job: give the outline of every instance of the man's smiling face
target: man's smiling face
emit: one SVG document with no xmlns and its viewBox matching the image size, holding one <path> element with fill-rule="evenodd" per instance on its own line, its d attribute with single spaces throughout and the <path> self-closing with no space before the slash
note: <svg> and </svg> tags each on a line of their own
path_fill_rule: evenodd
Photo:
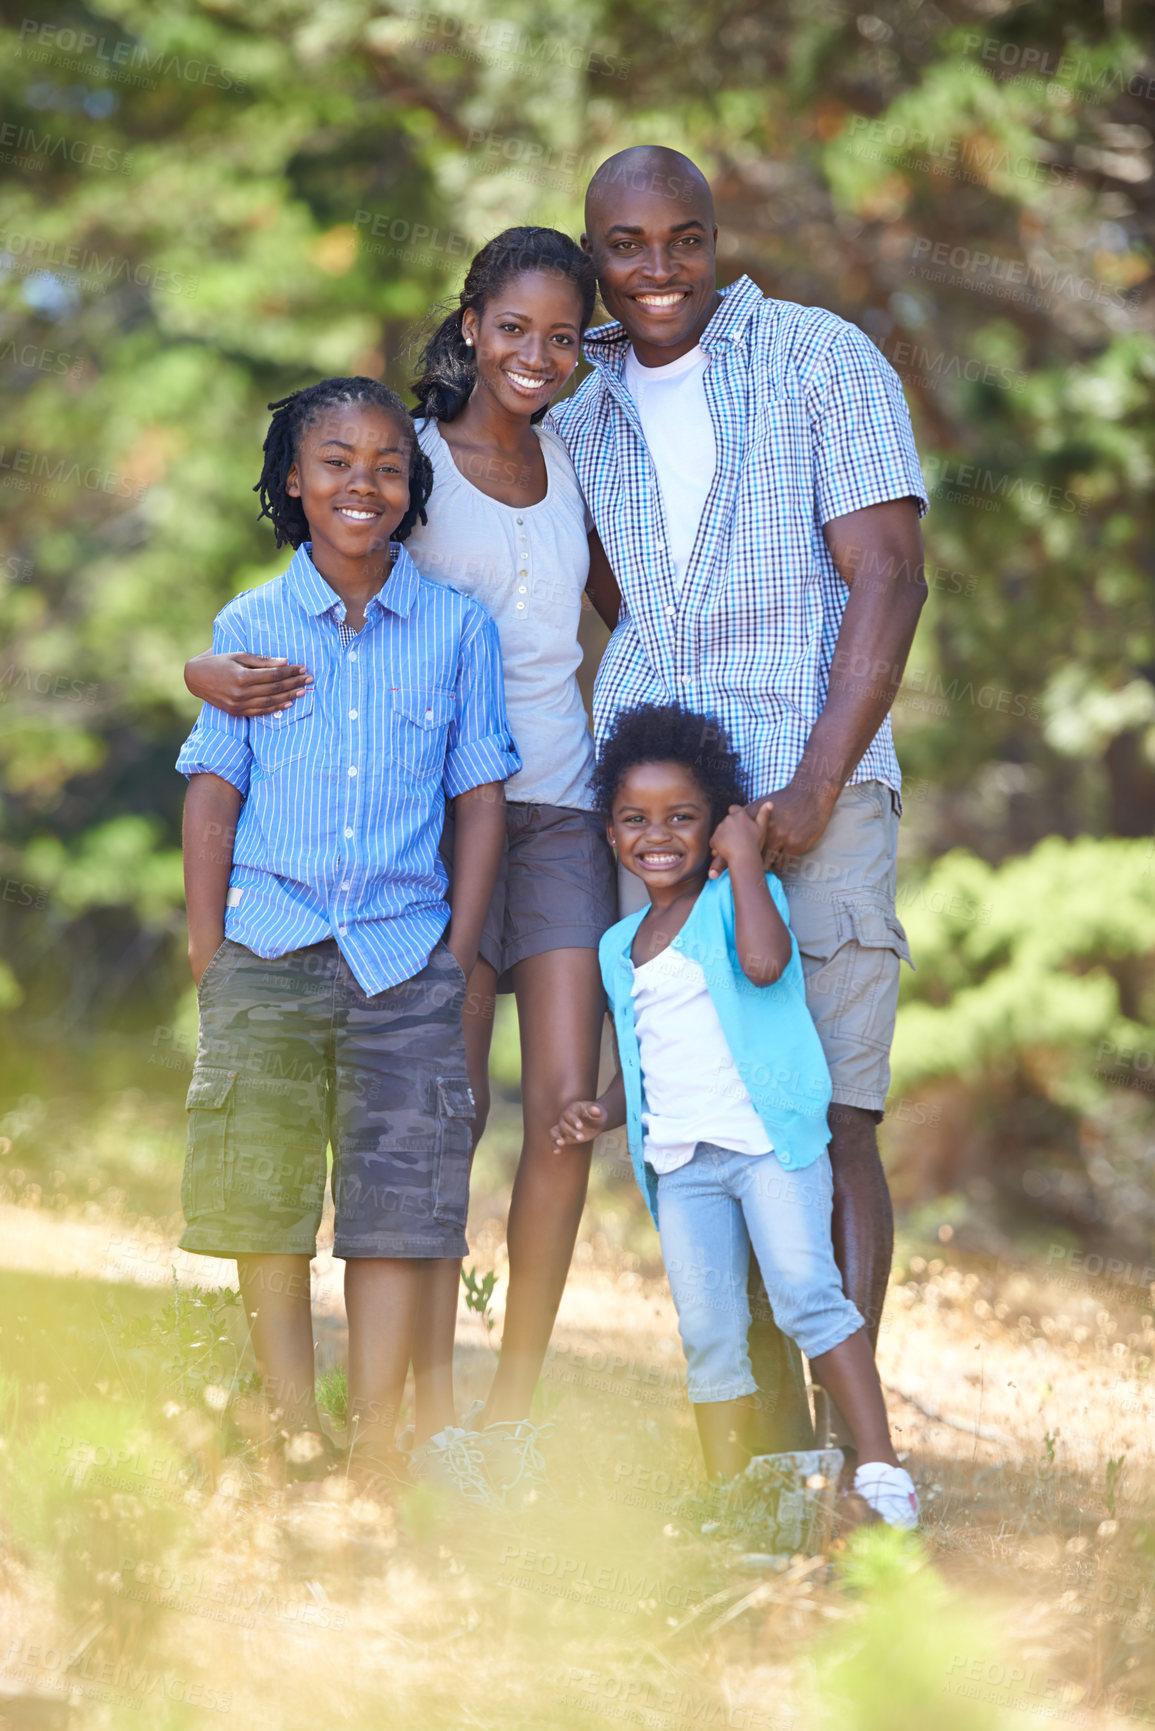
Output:
<svg viewBox="0 0 1155 1731">
<path fill-rule="evenodd" d="M 687 179 L 631 169 L 591 194 L 583 244 L 594 259 L 605 310 L 623 325 L 643 366 L 664 365 L 693 349 L 717 305 L 714 250 L 717 233 L 709 193 Z"/>
</svg>

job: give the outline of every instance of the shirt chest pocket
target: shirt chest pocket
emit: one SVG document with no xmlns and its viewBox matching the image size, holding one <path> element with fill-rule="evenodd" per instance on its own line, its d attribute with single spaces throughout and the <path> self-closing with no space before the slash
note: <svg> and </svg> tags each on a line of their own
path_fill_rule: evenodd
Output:
<svg viewBox="0 0 1155 1731">
<path fill-rule="evenodd" d="M 304 724 L 314 710 L 315 693 L 311 687 L 299 697 L 286 709 L 251 718 L 250 743 L 258 767 L 265 774 L 280 770 L 304 754 L 314 735 L 313 727 Z"/>
<path fill-rule="evenodd" d="M 433 690 L 398 690 L 393 695 L 389 739 L 391 757 L 395 765 L 419 780 L 440 778 L 445 760 L 448 729 L 454 713 L 454 698 L 450 692 Z"/>
</svg>

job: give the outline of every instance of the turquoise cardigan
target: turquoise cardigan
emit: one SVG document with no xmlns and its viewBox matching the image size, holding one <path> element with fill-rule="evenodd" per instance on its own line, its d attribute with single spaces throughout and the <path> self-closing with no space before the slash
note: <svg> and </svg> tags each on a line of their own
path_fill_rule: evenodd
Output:
<svg viewBox="0 0 1155 1731">
<path fill-rule="evenodd" d="M 702 965 L 710 995 L 739 1074 L 772 1141 L 775 1155 L 785 1169 L 803 1169 L 819 1158 L 830 1140 L 826 1114 L 833 1091 L 820 1040 L 806 1005 L 802 968 L 793 934 L 790 961 L 777 982 L 758 987 L 745 976 L 737 956 L 733 894 L 728 873 L 707 883 L 672 946 Z M 656 1224 L 657 1176 L 645 1163 L 642 1118 L 645 1103 L 638 1042 L 634 1020 L 632 942 L 648 907 L 613 925 L 600 940 L 599 954 L 602 976 L 614 1019 L 627 1103 L 628 1142 L 635 1176 Z M 788 921 L 788 905 L 779 879 L 768 873 L 767 882 L 779 913 Z"/>
</svg>

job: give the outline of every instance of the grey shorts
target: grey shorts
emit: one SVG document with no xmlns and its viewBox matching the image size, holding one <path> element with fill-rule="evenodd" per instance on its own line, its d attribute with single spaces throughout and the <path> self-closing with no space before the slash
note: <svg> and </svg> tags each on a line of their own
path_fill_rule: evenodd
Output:
<svg viewBox="0 0 1155 1731">
<path fill-rule="evenodd" d="M 833 1101 L 882 1113 L 890 1085 L 890 1052 L 895 1026 L 901 961 L 911 962 L 906 935 L 895 911 L 899 816 L 890 788 L 877 780 L 848 785 L 838 799 L 831 821 L 816 846 L 781 874 L 805 976 L 807 1003 L 821 1040 L 832 1077 Z"/>
<path fill-rule="evenodd" d="M 497 971 L 499 992 L 513 991 L 512 970 L 517 963 L 535 955 L 563 948 L 597 948 L 601 937 L 618 916 L 614 860 L 602 820 L 592 812 L 557 806 L 511 803 L 506 806 L 506 839 L 493 897 L 481 935 L 480 954 Z M 447 815 L 441 846 L 447 866 L 451 867 L 453 819 Z"/>
<path fill-rule="evenodd" d="M 440 1258 L 464 1255 L 474 1106 L 467 1077 L 462 1026 L 466 980 L 446 944 L 439 942 L 421 973 L 374 996 L 364 993 L 333 939 L 267 961 L 227 940 L 209 963 L 198 988 L 200 1023 L 196 1063 L 188 1096 L 189 1135 L 181 1196 L 187 1222 L 181 1248 L 205 1255 L 315 1254 L 326 1184 L 328 1144 L 332 1147 L 337 1257 Z"/>
<path fill-rule="evenodd" d="M 833 1101 L 882 1114 L 890 1084 L 890 1052 L 895 1026 L 901 961 L 911 962 L 906 935 L 895 911 L 898 822 L 897 803 L 885 783 L 870 781 L 844 787 L 829 824 L 818 844 L 781 875 L 805 977 L 807 1003 L 822 1043 L 833 1083 Z M 622 917 L 645 904 L 646 890 L 636 877 L 620 872 Z"/>
</svg>

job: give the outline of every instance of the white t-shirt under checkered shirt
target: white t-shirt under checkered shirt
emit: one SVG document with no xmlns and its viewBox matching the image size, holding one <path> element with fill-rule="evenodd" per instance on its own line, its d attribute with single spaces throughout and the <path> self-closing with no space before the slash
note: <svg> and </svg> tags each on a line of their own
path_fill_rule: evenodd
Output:
<svg viewBox="0 0 1155 1731">
<path fill-rule="evenodd" d="M 595 735 L 602 739 L 619 710 L 642 703 L 676 701 L 720 718 L 735 742 L 755 797 L 789 782 L 826 700 L 831 663 L 848 593 L 822 536 L 823 524 L 873 504 L 913 496 L 925 511 L 926 493 L 899 379 L 875 346 L 857 327 L 824 310 L 768 299 L 744 276 L 728 287 L 700 342 L 709 360 L 702 379 L 715 436 L 716 468 L 681 586 L 677 581 L 656 469 L 647 450 L 638 411 L 623 376 L 629 340 L 617 322 L 589 332 L 584 349 L 594 371 L 549 417 L 568 449 L 585 498 L 623 592 L 625 607 L 598 671 L 594 702 Z M 851 781 L 880 780 L 898 791 L 901 781 L 888 717 L 863 755 Z"/>
</svg>

